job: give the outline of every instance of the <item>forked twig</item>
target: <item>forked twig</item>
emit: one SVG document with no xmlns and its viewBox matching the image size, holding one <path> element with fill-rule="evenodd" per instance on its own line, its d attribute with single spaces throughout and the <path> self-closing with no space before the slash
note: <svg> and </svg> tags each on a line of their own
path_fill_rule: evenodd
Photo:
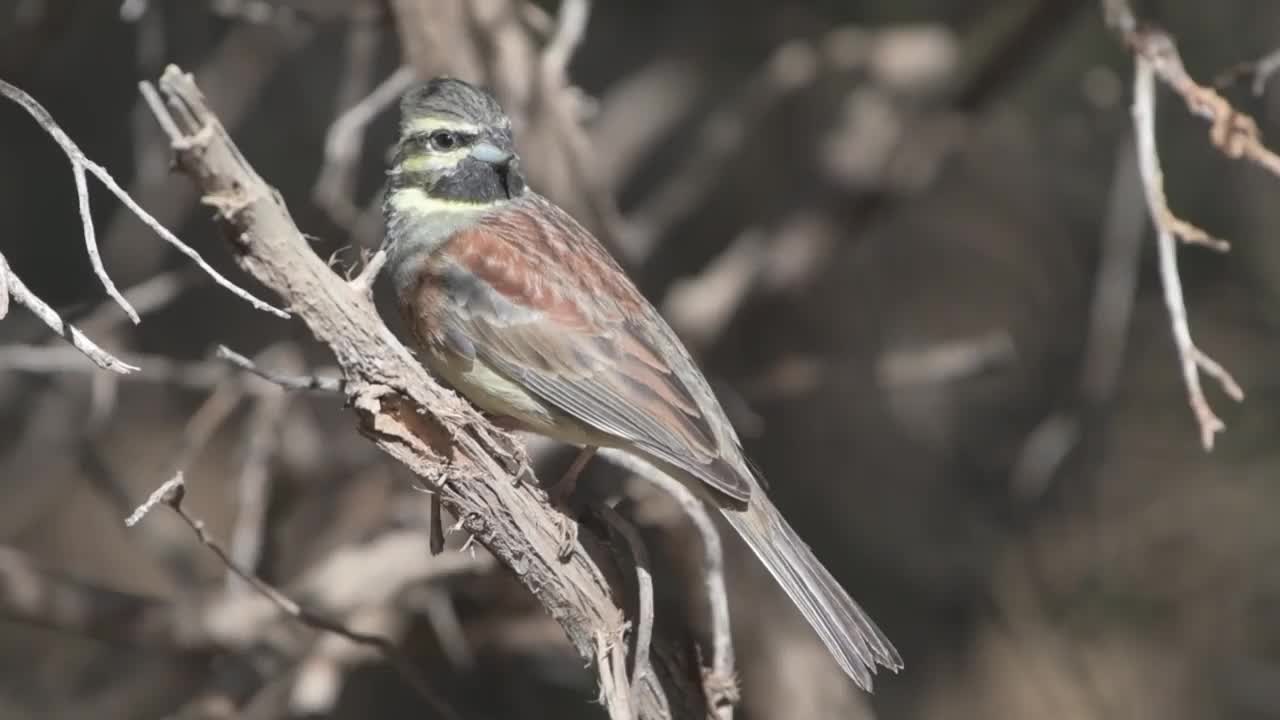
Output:
<svg viewBox="0 0 1280 720">
<path fill-rule="evenodd" d="M 423 679 L 400 649 L 383 637 L 351 630 L 343 625 L 306 609 L 269 584 L 233 562 L 228 552 L 208 532 L 203 521 L 189 513 L 183 505 L 186 490 L 182 472 L 178 472 L 175 476 L 161 485 L 125 521 L 127 526 L 133 527 L 158 505 L 163 504 L 173 510 L 191 529 L 202 544 L 212 551 L 228 570 L 274 604 L 280 611 L 309 627 L 340 636 L 353 642 L 373 648 L 380 652 L 409 685 L 442 717 L 451 720 L 460 720 L 461 716 L 441 698 Z"/>
<path fill-rule="evenodd" d="M 256 308 L 287 319 L 289 314 L 259 299 L 223 276 L 211 266 L 192 248 L 178 238 L 135 201 L 114 179 L 106 169 L 89 159 L 61 128 L 44 107 L 22 90 L 0 79 L 0 94 L 16 103 L 30 114 L 61 148 L 71 163 L 76 182 L 86 242 L 94 268 L 109 293 L 121 306 L 134 322 L 138 322 L 137 313 L 118 290 L 107 274 L 98 255 L 92 221 L 90 216 L 85 172 L 91 173 L 132 212 L 159 236 L 193 261 L 216 282 Z"/>
</svg>

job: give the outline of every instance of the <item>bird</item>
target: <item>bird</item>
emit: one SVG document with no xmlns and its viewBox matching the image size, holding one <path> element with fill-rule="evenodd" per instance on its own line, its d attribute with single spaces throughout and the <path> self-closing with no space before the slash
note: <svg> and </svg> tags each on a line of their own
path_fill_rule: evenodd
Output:
<svg viewBox="0 0 1280 720">
<path fill-rule="evenodd" d="M 596 448 L 611 448 L 637 458 L 689 486 L 719 511 L 794 603 L 842 669 L 860 688 L 870 691 L 877 665 L 896 672 L 904 666 L 896 648 L 828 571 L 771 502 L 730 421 L 686 347 L 595 236 L 567 212 L 529 186 L 514 140 L 512 123 L 494 96 L 481 87 L 453 77 L 438 77 L 409 88 L 400 99 L 399 134 L 388 167 L 383 203 L 385 267 L 410 343 L 431 372 L 505 427 L 541 435 L 582 449 L 574 466 L 579 472 Z"/>
</svg>

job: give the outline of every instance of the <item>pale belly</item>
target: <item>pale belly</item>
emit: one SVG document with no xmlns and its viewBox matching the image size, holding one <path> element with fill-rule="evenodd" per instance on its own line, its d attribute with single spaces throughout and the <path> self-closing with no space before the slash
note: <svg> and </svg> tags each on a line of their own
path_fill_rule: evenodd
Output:
<svg viewBox="0 0 1280 720">
<path fill-rule="evenodd" d="M 618 439 L 608 434 L 597 431 L 568 416 L 526 391 L 522 387 L 478 361 L 464 362 L 449 354 L 425 353 L 429 369 L 443 379 L 475 405 L 486 412 L 515 420 L 524 430 L 570 444 L 582 446 L 588 445 L 606 447 L 619 445 Z"/>
</svg>

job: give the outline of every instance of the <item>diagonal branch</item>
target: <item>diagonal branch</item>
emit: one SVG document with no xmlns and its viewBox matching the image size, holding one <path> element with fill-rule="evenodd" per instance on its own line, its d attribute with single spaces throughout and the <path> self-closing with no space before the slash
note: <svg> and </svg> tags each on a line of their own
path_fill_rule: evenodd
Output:
<svg viewBox="0 0 1280 720">
<path fill-rule="evenodd" d="M 128 374 L 140 369 L 121 360 L 96 344 L 75 327 L 64 321 L 55 310 L 28 289 L 11 269 L 3 255 L 0 255 L 0 318 L 5 315 L 10 300 L 26 307 L 54 332 L 63 337 L 77 350 L 82 353 L 100 367 L 121 374 Z"/>
<path fill-rule="evenodd" d="M 189 526 L 199 541 L 216 555 L 228 571 L 269 601 L 283 613 L 307 626 L 339 636 L 358 644 L 372 647 L 382 654 L 402 677 L 433 709 L 439 716 L 451 720 L 458 720 L 459 714 L 445 703 L 423 679 L 413 665 L 398 648 L 384 637 L 356 631 L 303 607 L 286 595 L 235 562 L 228 551 L 208 533 L 203 521 L 189 513 L 183 505 L 185 486 L 182 472 L 178 473 L 155 490 L 148 498 L 126 521 L 127 526 L 134 526 L 159 504 L 167 505 Z"/>
<path fill-rule="evenodd" d="M 1204 449 L 1212 450 L 1217 433 L 1226 426 L 1211 408 L 1201 385 L 1201 372 L 1216 380 L 1228 396 L 1239 402 L 1245 397 L 1242 388 L 1225 368 L 1195 345 L 1191 335 L 1176 257 L 1178 239 L 1224 251 L 1228 245 L 1175 215 L 1167 204 L 1155 132 L 1155 98 L 1157 78 L 1180 96 L 1192 114 L 1210 121 L 1210 142 L 1230 159 L 1247 159 L 1280 178 L 1280 157 L 1263 144 L 1255 120 L 1237 110 L 1212 88 L 1199 84 L 1187 72 L 1172 37 L 1160 29 L 1140 25 L 1128 0 L 1101 0 L 1106 23 L 1135 54 L 1135 73 L 1133 114 L 1139 167 L 1149 211 L 1156 229 L 1160 274 L 1189 403 L 1198 424 Z"/>
<path fill-rule="evenodd" d="M 120 293 L 105 271 L 99 255 L 90 212 L 85 172 L 91 173 L 131 211 L 163 239 L 193 261 L 219 284 L 247 302 L 256 309 L 269 312 L 283 318 L 290 317 L 287 313 L 257 298 L 216 271 L 192 248 L 178 238 L 135 201 L 114 179 L 105 168 L 89 159 L 36 100 L 19 88 L 0 79 L 0 95 L 14 102 L 27 111 L 61 148 L 71 163 L 76 184 L 85 239 L 94 268 L 110 296 L 117 301 L 135 324 L 139 320 L 136 312 Z"/>
<path fill-rule="evenodd" d="M 520 480 L 527 471 L 523 448 L 509 435 L 490 424 L 473 407 L 437 384 L 383 323 L 367 294 L 338 276 L 311 249 L 276 192 L 251 168 L 219 123 L 190 76 L 171 66 L 159 81 L 164 100 L 146 84 L 143 92 L 177 152 L 178 166 L 194 180 L 237 246 L 236 258 L 242 267 L 281 297 L 333 353 L 344 378 L 343 389 L 348 404 L 358 415 L 360 430 L 380 448 L 415 472 L 463 527 L 515 573 L 560 624 L 583 659 L 596 659 L 599 637 L 615 638 L 626 623 L 615 599 L 615 579 L 596 560 L 608 555 L 597 535 L 583 531 L 570 561 L 558 560 L 560 515 L 535 483 Z M 686 707 L 702 695 L 699 684 L 676 664 L 655 663 L 655 671 L 672 706 Z M 657 657 L 678 657 L 678 653 L 658 652 Z"/>
</svg>

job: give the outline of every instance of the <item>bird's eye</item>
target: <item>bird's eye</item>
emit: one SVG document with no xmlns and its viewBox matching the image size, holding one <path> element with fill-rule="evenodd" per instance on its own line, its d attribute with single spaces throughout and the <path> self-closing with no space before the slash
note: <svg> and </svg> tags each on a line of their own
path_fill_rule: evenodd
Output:
<svg viewBox="0 0 1280 720">
<path fill-rule="evenodd" d="M 432 133 L 429 137 L 429 141 L 432 148 L 437 151 L 447 151 L 455 149 L 460 143 L 460 137 L 455 133 L 448 131 L 441 130 Z"/>
</svg>

